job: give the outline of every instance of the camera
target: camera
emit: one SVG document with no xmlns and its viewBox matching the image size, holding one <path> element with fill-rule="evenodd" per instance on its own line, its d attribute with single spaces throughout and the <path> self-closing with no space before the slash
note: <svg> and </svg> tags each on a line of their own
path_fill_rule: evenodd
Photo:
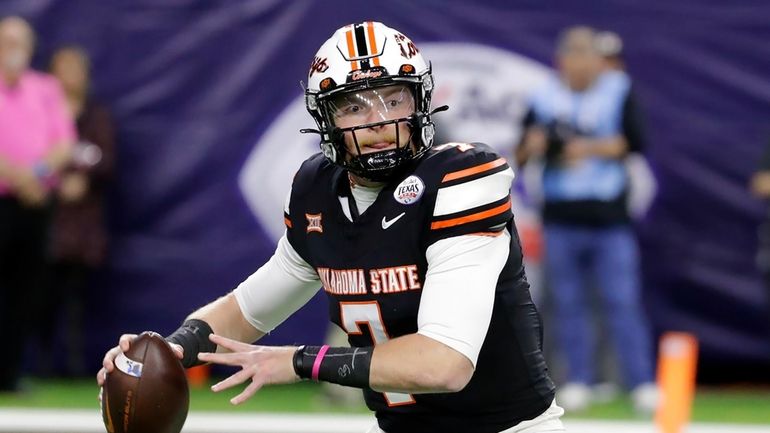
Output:
<svg viewBox="0 0 770 433">
<path fill-rule="evenodd" d="M 573 126 L 565 121 L 555 120 L 547 125 L 546 132 L 547 145 L 546 149 L 545 158 L 548 162 L 556 162 L 562 155 L 565 145 L 572 139 L 582 134 Z"/>
</svg>

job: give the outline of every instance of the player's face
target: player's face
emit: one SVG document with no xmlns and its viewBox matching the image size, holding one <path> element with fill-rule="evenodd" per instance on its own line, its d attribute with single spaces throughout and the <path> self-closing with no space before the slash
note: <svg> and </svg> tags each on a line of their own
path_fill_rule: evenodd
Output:
<svg viewBox="0 0 770 433">
<path fill-rule="evenodd" d="M 364 90 L 341 95 L 332 100 L 330 106 L 332 113 L 332 119 L 336 127 L 344 129 L 364 125 L 405 118 L 411 116 L 415 111 L 414 97 L 411 90 L 406 85 L 395 85 L 380 88 Z M 396 148 L 397 139 L 400 147 L 406 146 L 409 142 L 411 132 L 406 122 L 399 122 L 344 132 L 344 139 L 350 154 L 357 156 L 356 141 L 362 154 L 382 151 Z"/>
</svg>

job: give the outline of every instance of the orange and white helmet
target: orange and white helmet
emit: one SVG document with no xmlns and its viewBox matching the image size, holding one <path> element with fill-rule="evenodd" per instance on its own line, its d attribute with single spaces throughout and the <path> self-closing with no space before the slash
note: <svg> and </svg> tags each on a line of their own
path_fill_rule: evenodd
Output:
<svg viewBox="0 0 770 433">
<path fill-rule="evenodd" d="M 372 180 L 386 180 L 401 166 L 423 155 L 433 144 L 434 126 L 431 120 L 430 102 L 434 84 L 430 66 L 410 39 L 398 31 L 377 22 L 364 22 L 345 26 L 337 30 L 321 47 L 316 54 L 310 67 L 305 95 L 306 106 L 318 126 L 318 131 L 306 130 L 302 132 L 318 132 L 321 137 L 321 150 L 329 160 L 353 173 Z M 376 89 L 396 85 L 406 85 L 414 97 L 413 110 L 405 117 L 343 128 L 335 125 L 333 113 L 333 101 L 345 95 L 369 89 Z M 400 122 L 405 122 L 409 126 L 410 140 L 396 140 L 396 148 L 372 153 L 362 154 L 356 140 L 357 155 L 347 149 L 343 136 L 346 131 L 354 135 L 358 130 L 392 124 L 397 129 Z"/>
</svg>

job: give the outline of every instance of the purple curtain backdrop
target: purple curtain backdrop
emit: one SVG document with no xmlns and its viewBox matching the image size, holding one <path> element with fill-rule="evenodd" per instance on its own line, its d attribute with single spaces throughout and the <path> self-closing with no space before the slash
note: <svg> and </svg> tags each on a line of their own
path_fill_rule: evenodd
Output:
<svg viewBox="0 0 770 433">
<path fill-rule="evenodd" d="M 87 355 L 95 369 L 103 352 L 121 332 L 151 329 L 169 333 L 193 308 L 228 291 L 271 256 L 275 241 L 245 203 L 237 178 L 255 143 L 287 105 L 301 94 L 300 86 L 315 50 L 336 28 L 350 22 L 373 19 L 387 23 L 420 42 L 470 42 L 516 53 L 550 65 L 555 37 L 564 27 L 581 23 L 617 31 L 625 40 L 627 63 L 643 106 L 649 137 L 648 156 L 659 183 L 658 197 L 639 229 L 644 258 L 645 298 L 656 333 L 670 329 L 694 332 L 700 339 L 704 364 L 770 363 L 769 297 L 754 264 L 757 225 L 765 218 L 765 205 L 749 196 L 747 182 L 770 135 L 770 4 L 763 1 L 684 1 L 508 2 L 449 0 L 371 2 L 254 0 L 250 1 L 141 0 L 126 2 L 96 0 L 0 0 L 0 15 L 17 14 L 30 20 L 39 34 L 35 65 L 42 68 L 57 45 L 80 43 L 92 56 L 95 94 L 112 107 L 119 126 L 118 177 L 111 200 L 112 258 L 89 294 Z M 318 297 L 269 337 L 273 343 L 319 342 L 324 334 L 325 300 Z"/>
</svg>

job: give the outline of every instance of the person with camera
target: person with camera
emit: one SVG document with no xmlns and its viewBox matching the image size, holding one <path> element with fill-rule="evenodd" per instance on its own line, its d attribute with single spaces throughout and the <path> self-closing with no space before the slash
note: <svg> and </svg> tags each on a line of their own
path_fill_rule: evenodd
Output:
<svg viewBox="0 0 770 433">
<path fill-rule="evenodd" d="M 628 153 L 641 151 L 643 139 L 636 106 L 627 75 L 603 72 L 603 62 L 594 30 L 586 27 L 575 27 L 565 31 L 558 41 L 556 60 L 559 73 L 533 94 L 521 142 L 516 151 L 517 162 L 522 165 L 535 158 L 543 162 L 542 186 L 546 276 L 551 292 L 559 345 L 566 358 L 566 382 L 556 399 L 567 410 L 584 410 L 591 402 L 590 386 L 594 383 L 595 337 L 590 328 L 589 287 L 596 286 L 609 333 L 616 347 L 621 372 L 637 410 L 650 413 L 657 407 L 658 393 L 653 381 L 652 351 L 648 326 L 640 300 L 639 253 L 627 208 L 628 178 L 623 161 Z"/>
</svg>

